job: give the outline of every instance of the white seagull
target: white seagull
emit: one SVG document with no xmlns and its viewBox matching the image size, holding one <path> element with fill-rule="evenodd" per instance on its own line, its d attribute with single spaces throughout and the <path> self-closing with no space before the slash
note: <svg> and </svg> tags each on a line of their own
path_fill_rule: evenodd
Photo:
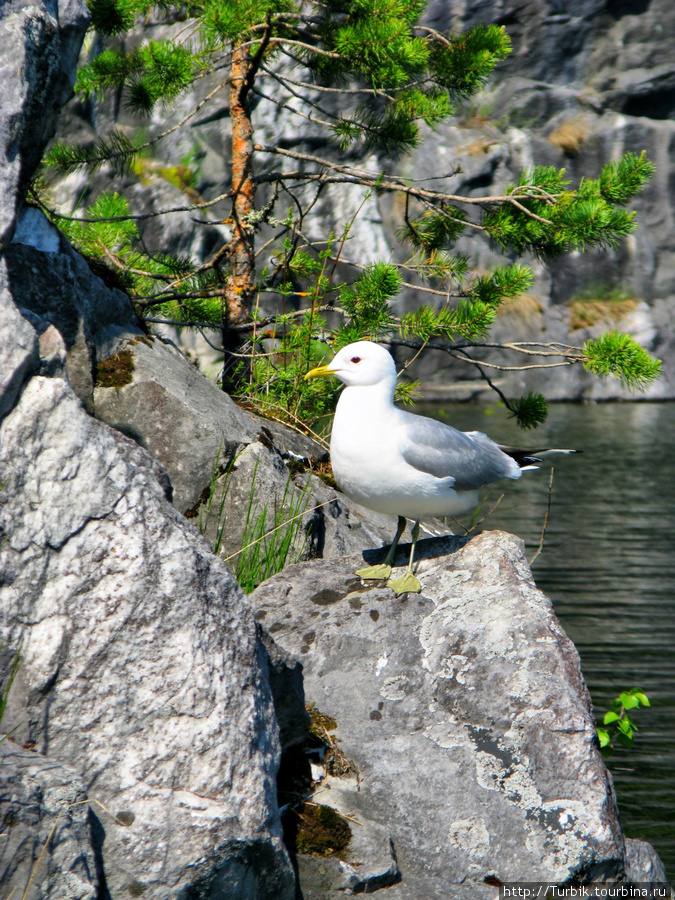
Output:
<svg viewBox="0 0 675 900">
<path fill-rule="evenodd" d="M 393 400 L 397 377 L 394 359 L 385 348 L 369 341 L 358 341 L 342 348 L 330 363 L 307 371 L 306 379 L 335 376 L 346 385 L 339 398 L 331 433 L 330 454 L 334 476 L 341 490 L 356 502 L 381 513 L 398 516 L 398 529 L 384 563 L 358 570 L 356 574 L 365 579 L 384 580 L 398 594 L 421 591 L 421 584 L 413 573 L 413 561 L 420 520 L 431 516 L 457 516 L 476 506 L 479 501 L 479 489 L 504 477 L 515 479 L 520 477 L 522 469 L 535 468 L 539 459 L 531 454 L 548 451 L 526 451 L 501 447 L 481 432 L 463 432 L 430 418 L 410 413 L 396 407 Z M 414 520 L 409 565 L 401 578 L 390 580 L 396 548 L 408 519 Z"/>
</svg>

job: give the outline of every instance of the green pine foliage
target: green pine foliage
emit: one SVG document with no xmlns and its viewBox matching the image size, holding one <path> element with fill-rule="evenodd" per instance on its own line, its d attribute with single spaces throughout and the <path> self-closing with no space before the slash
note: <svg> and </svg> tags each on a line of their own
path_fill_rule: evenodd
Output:
<svg viewBox="0 0 675 900">
<path fill-rule="evenodd" d="M 506 58 L 511 51 L 511 42 L 504 29 L 495 25 L 479 25 L 464 34 L 450 36 L 447 46 L 439 46 L 431 61 L 431 67 L 437 83 L 456 95 L 463 97 L 476 93 L 486 82 L 498 62 Z"/>
<path fill-rule="evenodd" d="M 586 369 L 595 375 L 616 377 L 628 388 L 643 390 L 659 376 L 661 368 L 661 361 L 653 357 L 634 339 L 629 335 L 612 330 L 596 339 L 590 339 L 585 342 L 583 348 L 584 359 L 583 364 Z"/>
<path fill-rule="evenodd" d="M 188 122 L 173 109 L 206 76 L 230 90 L 232 58 L 247 59 L 246 93 L 249 98 L 260 88 L 266 99 L 313 121 L 324 132 L 323 156 L 305 154 L 302 171 L 276 164 L 281 147 L 256 148 L 250 162 L 265 200 L 242 219 L 252 242 L 263 225 L 275 228 L 276 238 L 265 264 L 250 272 L 251 296 L 276 297 L 279 314 L 265 317 L 252 307 L 241 352 L 228 361 L 241 397 L 270 415 L 321 430 L 334 404 L 337 386 L 322 380 L 303 381 L 305 371 L 345 344 L 365 337 L 420 347 L 432 344 L 471 364 L 471 348 L 486 345 L 502 304 L 527 294 L 534 281 L 533 271 L 518 258 L 528 253 L 545 260 L 592 247 L 613 247 L 636 229 L 634 213 L 626 207 L 650 179 L 655 167 L 643 154 L 628 153 L 603 167 L 599 175 L 573 184 L 564 169 L 539 165 L 527 170 L 498 197 L 458 197 L 438 189 L 434 178 L 421 182 L 399 175 L 362 168 L 353 161 L 386 153 L 392 160 L 419 144 L 426 132 L 449 118 L 457 105 L 478 92 L 512 47 L 503 26 L 481 24 L 463 33 L 441 33 L 421 23 L 425 0 L 197 0 L 189 5 L 141 0 L 87 0 L 101 48 L 78 72 L 76 92 L 95 101 L 111 92 L 137 115 L 166 115 L 166 134 Z M 221 329 L 227 345 L 227 242 L 215 253 L 213 266 L 146 251 L 126 200 L 113 190 L 97 198 L 78 221 L 53 214 L 53 219 L 98 270 L 107 269 L 134 300 L 140 315 Z M 347 222 L 339 238 L 325 234 L 325 243 L 313 244 L 303 233 L 306 214 L 330 179 L 348 189 L 393 194 L 405 210 L 398 238 L 409 247 L 409 257 L 400 265 L 382 261 L 362 267 Z M 140 140 L 116 130 L 86 146 L 53 145 L 45 159 L 46 168 L 58 174 L 108 165 L 114 173 L 138 177 L 150 160 L 158 173 L 158 138 Z M 595 375 L 617 377 L 627 386 L 642 390 L 658 377 L 660 364 L 630 337 L 612 332 L 575 349 L 554 347 L 563 362 L 579 362 Z M 474 229 L 484 232 L 512 261 L 491 272 L 471 275 L 466 254 L 457 252 L 456 243 Z M 164 16 L 179 24 L 174 37 L 139 42 L 120 40 L 143 18 Z M 547 404 L 538 393 L 504 401 L 522 427 L 532 427 L 545 420 Z M 404 284 L 412 281 L 435 292 L 434 300 L 397 319 L 393 305 Z M 290 198 L 293 210 L 279 220 L 274 209 L 280 195 Z M 356 259 L 358 276 L 345 276 L 343 254 Z M 316 186 L 315 200 L 305 200 L 293 189 L 302 182 L 308 197 Z M 195 185 L 179 178 L 176 185 L 187 193 Z M 478 372 L 494 387 L 477 360 Z"/>
<path fill-rule="evenodd" d="M 546 421 L 548 413 L 548 409 L 546 401 L 543 395 L 537 392 L 529 392 L 528 394 L 519 398 L 510 401 L 508 405 L 511 412 L 510 417 L 515 419 L 519 426 L 526 429 L 534 428 Z"/>
<path fill-rule="evenodd" d="M 604 167 L 598 179 L 583 179 L 576 190 L 569 190 L 570 180 L 565 178 L 565 170 L 547 166 L 536 166 L 522 173 L 517 184 L 509 185 L 505 194 L 514 200 L 488 210 L 482 223 L 491 238 L 504 250 L 512 250 L 520 255 L 528 251 L 544 258 L 553 258 L 573 250 L 584 250 L 593 246 L 613 247 L 635 230 L 634 213 L 621 208 L 649 181 L 655 168 L 643 152 L 638 156 L 628 152 L 617 162 Z"/>
<path fill-rule="evenodd" d="M 42 163 L 49 169 L 53 169 L 58 175 L 66 175 L 83 168 L 91 172 L 106 164 L 110 165 L 115 173 L 121 175 L 128 174 L 138 150 L 128 137 L 118 130 L 111 130 L 105 138 L 99 138 L 92 143 L 79 146 L 71 146 L 64 143 L 56 143 L 47 151 Z"/>
</svg>

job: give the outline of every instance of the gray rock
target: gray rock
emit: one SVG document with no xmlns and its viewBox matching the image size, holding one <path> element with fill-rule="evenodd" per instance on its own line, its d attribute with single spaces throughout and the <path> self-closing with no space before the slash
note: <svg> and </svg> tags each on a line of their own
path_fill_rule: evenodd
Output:
<svg viewBox="0 0 675 900">
<path fill-rule="evenodd" d="M 333 857 L 325 858 L 299 854 L 298 859 L 298 873 L 302 891 L 303 900 L 336 900 L 356 894 L 370 894 L 384 888 L 390 889 L 401 881 L 401 874 L 388 828 L 366 818 L 360 809 L 356 820 L 353 816 L 354 807 L 351 794 L 343 797 L 340 792 L 341 786 L 337 779 L 328 779 L 315 794 L 317 803 L 329 805 L 342 814 L 350 817 L 352 836 L 347 852 L 348 861 Z M 393 896 L 389 891 L 383 896 Z"/>
<path fill-rule="evenodd" d="M 29 181 L 41 159 L 45 145 L 53 135 L 60 109 L 72 94 L 72 88 L 79 51 L 89 19 L 84 0 L 60 0 L 27 4 L 17 0 L 2 3 L 0 37 L 0 227 L 0 247 L 4 246 L 11 236 L 14 225 L 15 210 L 23 198 Z"/>
<path fill-rule="evenodd" d="M 385 586 L 365 586 L 352 573 L 361 561 L 358 556 L 295 566 L 260 586 L 249 598 L 259 620 L 281 646 L 303 662 L 306 698 L 339 723 L 335 735 L 345 756 L 355 764 L 360 778 L 341 780 L 337 807 L 384 827 L 392 841 L 403 881 L 389 888 L 387 896 L 409 900 L 447 898 L 449 885 L 463 883 L 466 897 L 491 896 L 484 879 L 556 881 L 611 878 L 622 875 L 625 854 L 611 779 L 599 752 L 590 700 L 582 678 L 577 652 L 558 624 L 549 600 L 535 588 L 519 539 L 498 532 L 482 534 L 467 543 L 461 538 L 420 541 L 422 594 L 397 598 Z M 316 801 L 333 806 L 331 789 L 323 791 Z M 368 562 L 379 555 L 365 552 Z"/>
<path fill-rule="evenodd" d="M 0 740 L 0 883 L 6 897 L 14 895 L 26 900 L 93 900 L 100 895 L 101 884 L 98 877 L 96 852 L 92 841 L 86 790 L 82 780 L 77 773 L 35 752 L 24 750 L 3 735 Z"/>
<path fill-rule="evenodd" d="M 664 865 L 651 844 L 641 840 L 626 838 L 626 880 L 633 883 L 647 884 L 662 884 L 667 882 L 667 874 Z"/>
<path fill-rule="evenodd" d="M 185 512 L 197 503 L 211 483 L 217 457 L 224 464 L 238 445 L 255 441 L 265 427 L 286 452 L 298 455 L 323 455 L 324 451 L 308 438 L 277 426 L 268 427 L 266 422 L 245 412 L 235 405 L 232 399 L 191 365 L 175 346 L 156 337 L 120 344 L 133 353 L 134 368 L 131 383 L 118 388 L 96 387 L 94 394 L 95 413 L 98 418 L 131 437 L 147 449 L 169 473 L 174 490 L 174 502 L 178 509 Z"/>
<path fill-rule="evenodd" d="M 27 376 L 38 365 L 39 353 L 37 334 L 34 329 L 19 312 L 9 292 L 6 266 L 4 260 L 0 258 L 0 418 L 12 407 L 22 383 Z"/>
<path fill-rule="evenodd" d="M 9 649 L 21 648 L 21 665 L 2 724 L 21 741 L 35 740 L 38 751 L 75 770 L 86 781 L 94 824 L 99 833 L 106 885 L 113 897 L 135 890 L 157 900 L 220 891 L 219 898 L 293 898 L 295 880 L 281 840 L 275 781 L 280 749 L 266 665 L 252 614 L 227 569 L 210 552 L 200 536 L 167 501 L 168 481 L 157 463 L 136 444 L 87 415 L 63 379 L 33 377 L 0 430 L 0 466 L 3 472 L 0 566 L 3 572 L 1 638 Z"/>
<path fill-rule="evenodd" d="M 258 635 L 264 651 L 268 669 L 268 676 L 273 699 L 276 718 L 279 729 L 279 738 L 282 752 L 301 744 L 307 740 L 310 720 L 306 708 L 301 663 L 280 647 L 258 623 Z"/>
<path fill-rule="evenodd" d="M 128 297 L 118 289 L 110 288 L 94 274 L 80 254 L 73 250 L 40 210 L 24 206 L 19 215 L 14 238 L 5 251 L 9 286 L 14 296 L 21 299 L 22 308 L 28 312 L 36 329 L 41 334 L 51 326 L 57 330 L 65 346 L 67 376 L 72 387 L 89 412 L 93 412 L 93 392 L 97 363 L 112 354 L 124 338 L 133 339 L 143 335 Z"/>
</svg>

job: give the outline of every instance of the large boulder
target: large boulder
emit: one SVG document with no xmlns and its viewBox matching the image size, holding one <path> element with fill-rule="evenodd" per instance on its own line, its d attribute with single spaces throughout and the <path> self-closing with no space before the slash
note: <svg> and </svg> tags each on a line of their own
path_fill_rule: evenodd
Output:
<svg viewBox="0 0 675 900">
<path fill-rule="evenodd" d="M 421 540 L 419 573 L 424 592 L 399 598 L 383 585 L 366 586 L 352 573 L 363 561 L 361 556 L 294 566 L 260 586 L 249 598 L 259 620 L 279 644 L 303 663 L 306 698 L 338 725 L 332 736 L 356 772 L 323 780 L 313 799 L 382 832 L 376 859 L 363 856 L 358 840 L 341 855 L 344 862 L 300 860 L 301 885 L 324 899 L 341 896 L 350 872 L 358 873 L 360 864 L 379 862 L 381 876 L 386 872 L 384 849 L 392 842 L 401 882 L 388 888 L 387 896 L 409 900 L 446 900 L 450 884 L 454 896 L 495 897 L 488 885 L 522 880 L 559 882 L 612 879 L 624 876 L 626 857 L 611 779 L 600 755 L 590 701 L 574 646 L 562 630 L 547 599 L 534 585 L 520 540 L 494 531 L 471 539 Z M 315 893 L 319 868 L 323 875 L 324 893 Z M 404 563 L 406 548 L 402 548 L 397 563 Z M 331 863 L 333 880 L 325 885 Z"/>
<path fill-rule="evenodd" d="M 21 664 L 3 724 L 21 741 L 36 742 L 38 751 L 74 769 L 88 783 L 91 813 L 101 831 L 104 880 L 113 896 L 131 889 L 164 900 L 203 882 L 219 885 L 223 897 L 292 898 L 294 878 L 281 839 L 276 794 L 279 743 L 266 663 L 251 612 L 232 576 L 167 499 L 168 480 L 157 464 L 134 443 L 88 415 L 63 379 L 35 376 L 25 385 L 18 404 L 2 422 L 0 461 L 4 479 L 1 513 L 2 639 L 10 649 L 21 649 Z M 129 828 L 115 821 L 122 810 Z"/>
</svg>

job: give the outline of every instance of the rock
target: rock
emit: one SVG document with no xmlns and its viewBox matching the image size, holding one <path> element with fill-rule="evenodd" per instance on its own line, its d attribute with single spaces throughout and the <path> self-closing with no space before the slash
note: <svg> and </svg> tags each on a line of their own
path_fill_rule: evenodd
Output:
<svg viewBox="0 0 675 900">
<path fill-rule="evenodd" d="M 325 858 L 306 855 L 298 855 L 298 872 L 304 900 L 341 900 L 345 895 L 370 894 L 384 888 L 390 889 L 401 881 L 401 875 L 393 845 L 389 835 L 389 829 L 370 820 L 360 810 L 357 820 L 352 823 L 352 837 L 347 851 L 350 863 L 336 857 Z M 339 793 L 339 786 L 336 779 L 329 779 L 328 784 L 330 791 L 329 800 L 331 807 L 352 818 L 354 806 L 351 795 L 343 799 Z M 317 791 L 316 800 L 322 804 L 326 802 L 324 790 Z"/>
<path fill-rule="evenodd" d="M 74 65 L 87 19 L 84 5 L 74 0 L 46 4 L 4 3 L 1 10 L 0 148 L 4 156 L 0 181 L 0 563 L 0 681 L 18 650 L 21 662 L 3 713 L 3 728 L 37 753 L 19 751 L 5 740 L 2 765 L 3 883 L 24 893 L 37 854 L 47 847 L 29 896 L 69 898 L 140 896 L 162 900 L 205 897 L 292 900 L 296 881 L 283 841 L 276 795 L 280 750 L 270 679 L 297 686 L 297 665 L 285 670 L 285 655 L 268 639 L 264 648 L 257 624 L 233 577 L 196 531 L 170 504 L 171 485 L 162 467 L 139 445 L 87 414 L 82 403 L 92 408 L 94 371 L 122 342 L 142 337 L 127 297 L 106 287 L 37 210 L 24 209 L 15 228 L 15 212 L 51 132 L 55 111 L 71 90 Z M 293 704 L 287 698 L 287 730 L 294 739 Z M 53 826 L 59 843 L 45 846 Z"/>
<path fill-rule="evenodd" d="M 136 444 L 87 415 L 64 380 L 32 377 L 0 429 L 0 464 L 4 478 L 0 523 L 4 539 L 0 548 L 2 639 L 9 649 L 21 648 L 21 665 L 2 724 L 21 741 L 34 741 L 39 752 L 75 770 L 88 784 L 92 820 L 100 833 L 105 884 L 113 897 L 131 890 L 159 900 L 206 891 L 207 884 L 224 898 L 293 898 L 294 877 L 282 843 L 275 784 L 279 745 L 266 664 L 251 611 L 227 569 L 210 552 L 201 537 L 167 502 L 168 481 L 159 466 Z"/>
<path fill-rule="evenodd" d="M 495 531 L 471 539 L 421 540 L 419 571 L 424 593 L 397 598 L 385 586 L 366 586 L 352 574 L 362 561 L 359 556 L 294 566 L 260 586 L 249 598 L 259 620 L 279 644 L 303 663 L 306 698 L 338 723 L 335 736 L 344 755 L 354 764 L 359 776 L 342 778 L 333 802 L 331 778 L 316 800 L 378 824 L 391 838 L 402 879 L 386 895 L 407 900 L 446 898 L 449 884 L 462 884 L 466 897 L 492 896 L 484 881 L 603 879 L 622 876 L 625 853 L 611 780 L 598 749 L 590 700 L 581 674 L 577 652 L 560 627 L 548 599 L 535 588 L 520 540 Z M 370 563 L 382 554 L 364 553 Z M 402 548 L 397 562 L 404 563 L 406 548 Z M 348 848 L 344 863 L 354 865 Z"/>
<path fill-rule="evenodd" d="M 14 894 L 26 900 L 54 900 L 67 897 L 71 900 L 95 900 L 101 887 L 98 875 L 99 858 L 92 839 L 86 791 L 82 780 L 77 773 L 35 752 L 24 750 L 3 735 L 0 739 L 0 828 L 2 835 L 0 846 L 0 882 L 7 897 Z"/>
<path fill-rule="evenodd" d="M 626 838 L 626 878 L 629 882 L 641 884 L 663 884 L 667 882 L 667 874 L 664 866 L 651 844 L 644 841 Z"/>
<path fill-rule="evenodd" d="M 254 441 L 266 429 L 283 452 L 297 456 L 323 456 L 325 451 L 308 438 L 253 416 L 237 407 L 232 399 L 191 365 L 175 346 L 156 337 L 142 337 L 118 345 L 132 353 L 133 367 L 127 383 L 117 388 L 97 387 L 94 393 L 95 414 L 98 418 L 131 437 L 148 450 L 168 472 L 174 489 L 174 504 L 182 511 L 190 510 L 201 499 L 211 483 L 217 458 L 224 464 L 239 445 Z"/>
<path fill-rule="evenodd" d="M 143 336 L 127 295 L 107 285 L 94 274 L 80 254 L 73 250 L 40 210 L 25 206 L 20 212 L 13 240 L 5 252 L 9 285 L 14 296 L 20 298 L 23 307 L 40 335 L 51 326 L 58 331 L 65 346 L 67 376 L 72 387 L 89 412 L 93 412 L 93 395 L 97 363 L 114 353 L 123 339 L 135 339 Z"/>
<path fill-rule="evenodd" d="M 39 358 L 38 340 L 35 330 L 18 311 L 9 292 L 6 266 L 4 260 L 0 259 L 0 418 L 12 407 L 23 381 L 32 370 L 37 367 Z"/>
<path fill-rule="evenodd" d="M 19 0 L 10 0 L 2 4 L 0 36 L 0 224 L 0 248 L 5 246 L 12 234 L 16 209 L 23 199 L 29 182 L 42 156 L 45 145 L 54 133 L 60 109 L 70 97 L 80 48 L 89 20 L 84 0 L 38 0 L 27 5 Z"/>
<path fill-rule="evenodd" d="M 273 699 L 276 718 L 279 729 L 279 738 L 282 752 L 301 744 L 307 740 L 309 725 L 309 716 L 306 709 L 301 663 L 275 643 L 262 626 L 258 625 L 258 636 L 263 648 L 268 668 L 268 676 Z"/>
</svg>

